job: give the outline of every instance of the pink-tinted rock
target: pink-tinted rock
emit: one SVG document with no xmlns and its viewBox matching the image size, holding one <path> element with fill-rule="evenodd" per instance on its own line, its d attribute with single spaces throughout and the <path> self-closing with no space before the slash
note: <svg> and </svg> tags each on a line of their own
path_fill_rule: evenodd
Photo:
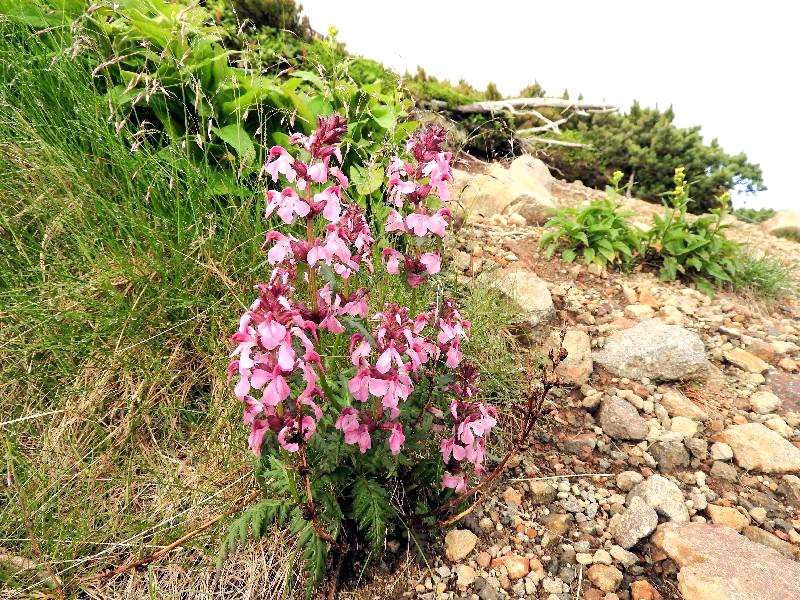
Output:
<svg viewBox="0 0 800 600">
<path fill-rule="evenodd" d="M 680 569 L 678 576 L 679 590 L 686 600 L 785 600 L 789 598 L 800 598 L 800 564 L 785 557 L 770 548 L 754 543 L 726 526 L 696 523 L 671 523 L 660 524 L 650 542 L 676 562 Z"/>
</svg>

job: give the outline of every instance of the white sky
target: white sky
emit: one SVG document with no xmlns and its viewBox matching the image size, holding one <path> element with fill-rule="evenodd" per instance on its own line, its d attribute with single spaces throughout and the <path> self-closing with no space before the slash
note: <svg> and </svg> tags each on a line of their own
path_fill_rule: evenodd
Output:
<svg viewBox="0 0 800 600">
<path fill-rule="evenodd" d="M 737 199 L 736 205 L 800 208 L 796 146 L 800 141 L 800 123 L 797 104 L 800 87 L 800 8 L 787 1 L 631 0 L 544 2 L 527 0 L 453 1 L 336 2 L 329 0 L 301 0 L 313 28 L 324 34 L 332 24 L 350 51 L 380 61 L 402 73 L 421 65 L 428 74 L 456 82 L 462 77 L 480 90 L 492 79 L 504 95 L 515 95 L 526 85 L 537 79 L 551 95 L 560 95 L 566 87 L 574 98 L 581 91 L 587 100 L 606 100 L 627 109 L 635 98 L 644 106 L 674 107 L 678 126 L 700 125 L 707 141 L 716 136 L 729 154 L 745 151 L 750 162 L 761 163 L 768 192 Z"/>
</svg>

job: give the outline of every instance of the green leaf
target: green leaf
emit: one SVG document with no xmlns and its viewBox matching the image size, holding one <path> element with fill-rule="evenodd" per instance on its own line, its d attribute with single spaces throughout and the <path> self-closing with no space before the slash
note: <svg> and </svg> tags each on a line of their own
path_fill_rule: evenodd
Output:
<svg viewBox="0 0 800 600">
<path fill-rule="evenodd" d="M 593 262 L 595 258 L 595 250 L 592 248 L 586 247 L 588 248 L 584 248 L 583 252 L 583 256 L 584 260 L 587 264 Z"/>
<path fill-rule="evenodd" d="M 610 250 L 605 247 L 601 247 L 597 249 L 598 253 L 610 263 L 613 263 L 616 257 L 616 255 L 613 250 Z"/>
<path fill-rule="evenodd" d="M 265 536 L 270 525 L 274 523 L 279 525 L 284 523 L 288 520 L 291 510 L 291 504 L 284 499 L 266 498 L 247 509 L 232 522 L 228 533 L 220 548 L 217 557 L 217 569 L 221 568 L 229 553 L 245 543 L 248 537 L 257 540 Z"/>
<path fill-rule="evenodd" d="M 212 130 L 217 136 L 234 149 L 242 162 L 247 163 L 251 162 L 256 156 L 256 150 L 253 142 L 250 136 L 244 128 L 239 123 L 234 123 L 221 127 L 213 127 Z"/>
<path fill-rule="evenodd" d="M 576 252 L 572 249 L 564 249 L 561 254 L 563 260 L 569 263 L 573 262 L 576 257 Z"/>
<path fill-rule="evenodd" d="M 697 287 L 701 292 L 705 294 L 711 298 L 714 298 L 715 294 L 714 288 L 708 280 L 702 277 L 696 277 L 694 281 Z"/>
<path fill-rule="evenodd" d="M 380 484 L 373 480 L 358 476 L 353 487 L 353 509 L 358 528 L 365 533 L 373 549 L 377 551 L 382 549 L 386 536 L 387 527 L 395 512 L 389 501 L 387 492 Z"/>
</svg>

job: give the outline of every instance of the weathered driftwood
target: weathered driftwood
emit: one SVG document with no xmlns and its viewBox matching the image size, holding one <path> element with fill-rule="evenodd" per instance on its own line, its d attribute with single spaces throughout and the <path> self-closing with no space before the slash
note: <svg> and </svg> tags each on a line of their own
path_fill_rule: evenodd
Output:
<svg viewBox="0 0 800 600">
<path fill-rule="evenodd" d="M 619 109 L 616 105 L 579 100 L 572 100 L 560 98 L 549 98 L 538 97 L 534 98 L 518 98 L 479 102 L 459 106 L 454 108 L 455 112 L 468 113 L 483 113 L 506 112 L 513 114 L 535 114 L 537 108 L 556 108 L 564 110 L 595 112 L 613 112 Z"/>
</svg>

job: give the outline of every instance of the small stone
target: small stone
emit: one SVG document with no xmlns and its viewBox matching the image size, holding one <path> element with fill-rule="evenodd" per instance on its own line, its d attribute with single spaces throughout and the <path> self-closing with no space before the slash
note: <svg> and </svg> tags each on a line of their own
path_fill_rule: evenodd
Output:
<svg viewBox="0 0 800 600">
<path fill-rule="evenodd" d="M 698 432 L 698 426 L 696 422 L 689 418 L 681 416 L 674 416 L 671 421 L 671 431 L 681 433 L 688 437 L 692 437 Z"/>
<path fill-rule="evenodd" d="M 749 514 L 757 523 L 762 524 L 764 523 L 767 517 L 767 511 L 763 507 L 757 506 L 750 509 Z"/>
<path fill-rule="evenodd" d="M 665 473 L 674 471 L 680 468 L 685 468 L 689 466 L 689 455 L 684 445 L 674 442 L 656 442 L 650 446 L 649 452 L 657 462 L 660 470 Z"/>
<path fill-rule="evenodd" d="M 489 533 L 495 530 L 495 526 L 493 521 L 488 517 L 482 517 L 479 522 L 479 526 L 481 530 L 485 533 Z"/>
<path fill-rule="evenodd" d="M 776 472 L 800 472 L 800 450 L 778 434 L 759 423 L 748 423 L 729 427 L 718 437 L 732 447 L 736 462 L 744 469 L 769 473 Z"/>
<path fill-rule="evenodd" d="M 684 446 L 688 449 L 692 456 L 700 460 L 705 460 L 708 455 L 708 443 L 705 439 L 697 438 L 688 438 L 684 440 Z"/>
<path fill-rule="evenodd" d="M 736 468 L 730 463 L 715 460 L 709 473 L 714 477 L 733 482 L 738 482 L 738 474 Z"/>
<path fill-rule="evenodd" d="M 759 414 L 767 414 L 775 412 L 783 404 L 780 398 L 768 391 L 761 391 L 753 394 L 749 400 L 750 406 L 753 411 Z"/>
<path fill-rule="evenodd" d="M 625 549 L 618 545 L 614 544 L 609 551 L 610 555 L 617 561 L 627 568 L 635 564 L 638 560 L 637 555 Z"/>
<path fill-rule="evenodd" d="M 546 505 L 550 504 L 555 500 L 557 493 L 556 487 L 548 481 L 531 481 L 529 484 L 530 496 L 532 504 L 539 506 L 540 505 Z"/>
<path fill-rule="evenodd" d="M 623 574 L 620 570 L 613 566 L 596 564 L 588 569 L 587 574 L 589 580 L 601 590 L 607 592 L 613 592 L 617 590 L 623 578 Z"/>
<path fill-rule="evenodd" d="M 679 391 L 672 388 L 667 388 L 662 391 L 662 396 L 660 403 L 666 410 L 670 417 L 683 416 L 698 421 L 705 421 L 709 419 L 708 414 L 699 407 L 692 401 Z"/>
<path fill-rule="evenodd" d="M 764 424 L 769 428 L 785 438 L 791 438 L 795 432 L 780 416 L 775 416 L 765 421 Z"/>
<path fill-rule="evenodd" d="M 491 567 L 496 569 L 501 566 L 505 567 L 509 578 L 515 581 L 524 577 L 530 572 L 529 559 L 515 554 L 510 554 L 495 559 L 491 561 Z"/>
<path fill-rule="evenodd" d="M 726 361 L 743 370 L 750 373 L 759 374 L 769 369 L 769 364 L 757 357 L 741 348 L 737 347 L 723 352 L 723 356 Z"/>
<path fill-rule="evenodd" d="M 634 497 L 640 497 L 659 514 L 663 515 L 673 521 L 689 521 L 688 511 L 684 503 L 684 497 L 682 492 L 676 484 L 660 475 L 654 474 L 645 481 L 637 485 L 628 493 L 627 502 L 630 503 Z"/>
<path fill-rule="evenodd" d="M 740 531 L 749 524 L 749 518 L 734 508 L 710 504 L 706 507 L 706 511 L 714 524 L 718 524 L 727 526 L 737 531 Z"/>
<path fill-rule="evenodd" d="M 716 461 L 727 461 L 733 459 L 733 450 L 729 445 L 723 442 L 716 442 L 711 445 L 710 452 L 711 458 Z"/>
<path fill-rule="evenodd" d="M 508 486 L 503 493 L 503 497 L 506 503 L 513 502 L 519 507 L 522 503 L 523 496 L 520 492 L 511 486 Z"/>
<path fill-rule="evenodd" d="M 455 567 L 455 571 L 457 578 L 456 584 L 460 587 L 465 588 L 470 587 L 475 582 L 476 576 L 476 571 L 468 565 L 464 564 L 460 564 Z"/>
<path fill-rule="evenodd" d="M 786 502 L 791 506 L 796 508 L 800 508 L 800 478 L 794 475 L 784 475 L 776 492 L 784 497 Z"/>
<path fill-rule="evenodd" d="M 614 375 L 639 380 L 646 378 L 653 380 L 679 380 L 706 375 L 709 364 L 705 355 L 705 347 L 701 338 L 695 333 L 678 326 L 667 325 L 656 319 L 650 319 L 612 335 L 606 341 L 604 348 L 593 355 L 594 360 Z"/>
<path fill-rule="evenodd" d="M 633 582 L 632 581 L 630 588 L 631 600 L 663 600 L 661 595 L 647 580 L 638 580 Z"/>
<path fill-rule="evenodd" d="M 615 396 L 611 396 L 602 402 L 598 417 L 600 425 L 605 433 L 614 439 L 639 441 L 645 439 L 649 431 L 649 427 L 639 414 L 635 407 L 628 402 Z"/>
<path fill-rule="evenodd" d="M 658 524 L 658 516 L 655 510 L 641 497 L 637 496 L 632 499 L 627 510 L 619 516 L 610 528 L 610 532 L 619 545 L 624 549 L 629 549 L 652 532 Z"/>
<path fill-rule="evenodd" d="M 654 311 L 652 307 L 642 304 L 632 304 L 625 307 L 624 314 L 628 318 L 640 321 L 652 318 L 654 314 Z"/>
<path fill-rule="evenodd" d="M 587 566 L 593 563 L 593 557 L 591 553 L 576 553 L 576 563 Z"/>
<path fill-rule="evenodd" d="M 616 484 L 622 491 L 627 492 L 637 484 L 644 480 L 644 477 L 638 471 L 622 471 L 616 477 Z"/>
<path fill-rule="evenodd" d="M 593 564 L 599 564 L 612 565 L 613 560 L 610 554 L 604 549 L 600 548 L 594 553 L 593 560 Z"/>
<path fill-rule="evenodd" d="M 491 555 L 485 551 L 480 551 L 476 556 L 476 562 L 480 567 L 485 569 L 489 567 L 491 562 Z"/>
<path fill-rule="evenodd" d="M 453 529 L 445 537 L 445 553 L 447 558 L 452 562 L 457 562 L 467 557 L 474 549 L 478 540 L 477 536 L 471 531 L 464 529 Z"/>
</svg>

